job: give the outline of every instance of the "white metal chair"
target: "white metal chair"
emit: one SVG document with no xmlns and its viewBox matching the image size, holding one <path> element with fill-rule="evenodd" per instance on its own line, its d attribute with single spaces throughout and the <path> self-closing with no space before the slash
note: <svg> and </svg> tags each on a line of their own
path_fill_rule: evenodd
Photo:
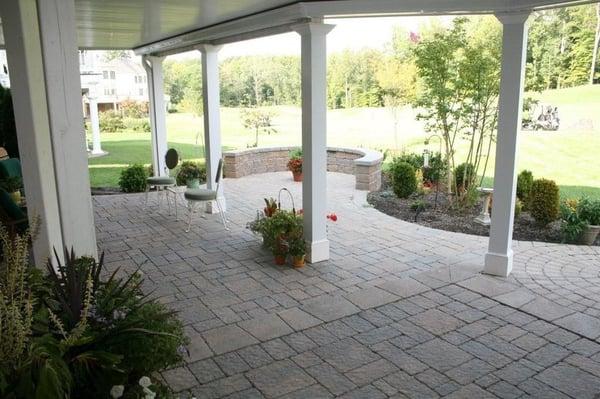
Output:
<svg viewBox="0 0 600 399">
<path fill-rule="evenodd" d="M 216 185 L 216 190 L 204 189 L 185 189 L 184 197 L 188 202 L 189 218 L 186 232 L 190 231 L 193 213 L 194 213 L 198 204 L 204 202 L 215 201 L 223 224 L 226 230 L 229 230 L 224 213 L 223 208 L 218 197 L 223 164 L 223 160 L 220 158 L 218 165 L 215 181 Z"/>
<path fill-rule="evenodd" d="M 177 192 L 175 191 L 176 181 L 175 177 L 165 176 L 152 176 L 147 178 L 147 184 L 145 198 L 145 206 L 147 209 L 149 192 L 151 187 L 155 187 L 157 192 L 157 201 L 158 207 L 160 210 L 161 198 L 161 193 L 164 193 L 167 203 L 169 214 L 171 214 L 171 204 L 169 198 L 169 194 L 173 195 L 176 219 L 178 219 L 177 204 Z M 179 154 L 175 149 L 170 148 L 165 155 L 165 172 L 175 169 L 179 162 Z"/>
</svg>

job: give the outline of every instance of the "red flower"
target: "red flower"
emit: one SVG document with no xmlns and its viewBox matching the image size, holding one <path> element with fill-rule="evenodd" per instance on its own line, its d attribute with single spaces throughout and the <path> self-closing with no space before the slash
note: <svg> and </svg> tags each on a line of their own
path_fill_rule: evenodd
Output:
<svg viewBox="0 0 600 399">
<path fill-rule="evenodd" d="M 327 218 L 328 219 L 334 222 L 338 221 L 337 220 L 337 215 L 335 213 L 331 213 L 326 216 Z"/>
</svg>

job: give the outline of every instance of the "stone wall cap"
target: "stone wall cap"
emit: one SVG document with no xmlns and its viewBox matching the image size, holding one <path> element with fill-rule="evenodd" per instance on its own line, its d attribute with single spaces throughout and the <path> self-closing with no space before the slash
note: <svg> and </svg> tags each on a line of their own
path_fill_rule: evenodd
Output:
<svg viewBox="0 0 600 399">
<path fill-rule="evenodd" d="M 326 151 L 357 154 L 363 156 L 353 161 L 355 165 L 366 166 L 372 166 L 381 163 L 383 159 L 383 155 L 381 152 L 369 149 L 363 148 L 328 147 Z M 256 153 L 262 153 L 280 151 L 291 151 L 300 148 L 296 146 L 288 146 L 284 147 L 264 147 L 244 149 L 224 152 L 224 157 L 234 157 Z"/>
</svg>

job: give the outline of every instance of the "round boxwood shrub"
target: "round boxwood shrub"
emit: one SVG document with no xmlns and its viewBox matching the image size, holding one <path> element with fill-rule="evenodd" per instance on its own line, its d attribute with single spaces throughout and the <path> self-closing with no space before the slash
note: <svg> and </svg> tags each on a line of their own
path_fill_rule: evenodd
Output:
<svg viewBox="0 0 600 399">
<path fill-rule="evenodd" d="M 475 169 L 473 164 L 467 163 L 462 163 L 455 168 L 454 172 L 454 176 L 455 184 L 459 191 L 467 191 L 469 187 L 475 176 Z"/>
<path fill-rule="evenodd" d="M 127 193 L 137 192 L 141 192 L 146 190 L 147 180 L 148 175 L 147 168 L 140 164 L 135 164 L 129 166 L 122 171 L 119 180 L 119 184 L 122 190 Z"/>
<path fill-rule="evenodd" d="M 532 182 L 531 190 L 528 201 L 530 212 L 533 217 L 539 224 L 544 226 L 558 218 L 559 214 L 559 189 L 554 181 L 546 179 L 537 179 Z"/>
<path fill-rule="evenodd" d="M 411 164 L 395 159 L 390 166 L 390 173 L 393 191 L 400 198 L 407 198 L 417 190 L 417 181 L 415 169 Z"/>
<path fill-rule="evenodd" d="M 198 179 L 200 184 L 206 182 L 206 169 L 205 165 L 198 163 L 190 161 L 184 161 L 181 165 L 179 170 L 176 176 L 176 181 L 178 186 L 183 186 L 187 184 L 189 180 Z"/>
<path fill-rule="evenodd" d="M 527 208 L 527 203 L 531 190 L 533 182 L 533 175 L 531 171 L 527 170 L 523 170 L 523 171 L 519 173 L 517 180 L 517 186 L 516 190 L 517 197 Z"/>
</svg>

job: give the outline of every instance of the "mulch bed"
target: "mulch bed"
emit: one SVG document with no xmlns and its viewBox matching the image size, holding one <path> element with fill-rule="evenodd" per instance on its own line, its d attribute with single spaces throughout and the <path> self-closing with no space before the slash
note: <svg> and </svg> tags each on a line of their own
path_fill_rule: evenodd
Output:
<svg viewBox="0 0 600 399">
<path fill-rule="evenodd" d="M 428 227 L 442 230 L 482 236 L 489 236 L 489 226 L 482 226 L 473 220 L 480 214 L 483 203 L 483 196 L 473 207 L 458 210 L 450 205 L 449 195 L 440 188 L 437 208 L 434 207 L 435 201 L 435 189 L 423 196 L 414 195 L 406 199 L 399 199 L 393 192 L 386 178 L 384 176 L 381 190 L 369 193 L 367 201 L 381 212 L 399 219 Z M 545 227 L 539 227 L 531 216 L 526 212 L 522 212 L 515 220 L 514 225 L 513 240 L 552 242 L 557 243 L 561 242 L 560 221 L 556 221 Z M 423 200 L 427 205 L 426 209 L 420 213 L 415 222 L 415 211 L 411 209 L 411 205 L 418 199 Z"/>
</svg>

